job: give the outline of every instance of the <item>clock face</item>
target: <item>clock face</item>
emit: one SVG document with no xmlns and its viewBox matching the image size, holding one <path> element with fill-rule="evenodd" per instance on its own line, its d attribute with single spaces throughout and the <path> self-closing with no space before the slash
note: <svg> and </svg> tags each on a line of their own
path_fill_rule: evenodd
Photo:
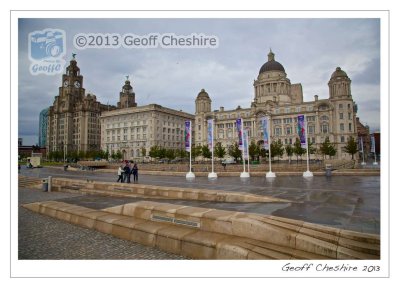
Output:
<svg viewBox="0 0 400 290">
<path fill-rule="evenodd" d="M 74 84 L 74 85 L 76 88 L 80 88 L 80 84 L 79 81 L 75 81 Z"/>
<path fill-rule="evenodd" d="M 68 80 L 64 81 L 64 87 L 67 87 L 68 85 L 68 81 L 66 81 Z"/>
</svg>

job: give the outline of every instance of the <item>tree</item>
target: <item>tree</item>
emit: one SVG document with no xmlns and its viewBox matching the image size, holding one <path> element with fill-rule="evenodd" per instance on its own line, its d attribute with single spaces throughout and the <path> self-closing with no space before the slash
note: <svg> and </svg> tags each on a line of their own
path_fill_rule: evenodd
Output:
<svg viewBox="0 0 400 290">
<path fill-rule="evenodd" d="M 351 136 L 347 142 L 346 146 L 344 148 L 344 152 L 345 152 L 352 155 L 352 160 L 354 160 L 354 154 L 355 154 L 359 151 L 358 149 L 358 145 L 354 138 Z"/>
<path fill-rule="evenodd" d="M 239 158 L 243 155 L 242 154 L 241 150 L 239 150 L 239 146 L 237 142 L 235 142 L 235 143 L 229 146 L 228 149 L 228 155 L 229 155 L 234 158 L 237 163 L 238 159 Z"/>
<path fill-rule="evenodd" d="M 293 151 L 297 158 L 297 162 L 298 161 L 298 157 L 301 156 L 306 153 L 306 149 L 305 149 L 301 147 L 301 143 L 299 139 L 300 138 L 296 138 L 296 142 L 295 140 Z"/>
<path fill-rule="evenodd" d="M 257 160 L 260 154 L 260 149 L 259 145 L 258 145 L 253 141 L 251 141 L 251 143 L 249 147 L 249 154 L 251 157 L 253 162 L 256 156 L 257 158 Z"/>
<path fill-rule="evenodd" d="M 201 155 L 205 158 L 210 159 L 212 156 L 211 152 L 208 146 L 209 145 L 203 145 L 201 148 Z"/>
<path fill-rule="evenodd" d="M 288 157 L 289 161 L 290 164 L 291 161 L 291 157 L 292 157 L 294 153 L 294 149 L 291 144 L 289 144 L 285 146 L 285 151 Z"/>
<path fill-rule="evenodd" d="M 120 150 L 118 150 L 115 154 L 116 159 L 120 160 L 121 158 L 122 160 L 122 154 Z"/>
<path fill-rule="evenodd" d="M 192 153 L 191 151 L 192 155 L 192 158 L 195 159 L 202 154 L 202 147 L 201 145 L 197 145 L 197 146 L 192 145 L 192 149 L 191 147 Z"/>
<path fill-rule="evenodd" d="M 271 150 L 271 158 L 274 159 L 277 155 L 279 159 L 283 154 L 283 145 L 281 141 L 282 140 L 276 140 L 272 142 L 270 146 Z"/>
<path fill-rule="evenodd" d="M 316 148 L 312 146 L 315 144 L 308 138 L 308 151 L 309 155 L 312 154 L 316 153 Z"/>
<path fill-rule="evenodd" d="M 141 154 L 143 158 L 145 157 L 147 152 L 146 153 L 146 148 L 145 147 L 141 147 Z"/>
<path fill-rule="evenodd" d="M 175 150 L 173 149 L 166 149 L 165 152 L 165 157 L 171 160 L 175 158 Z"/>
<path fill-rule="evenodd" d="M 327 155 L 331 157 L 336 155 L 336 150 L 332 144 L 331 144 L 329 139 L 327 136 L 325 140 L 322 144 L 321 143 L 320 150 L 321 153 L 324 157 L 325 160 L 325 155 Z"/>
<path fill-rule="evenodd" d="M 159 157 L 159 155 L 160 147 L 156 145 L 155 145 L 151 147 L 149 151 L 149 155 L 151 158 L 155 158 Z"/>
<path fill-rule="evenodd" d="M 226 155 L 226 151 L 224 147 L 221 144 L 221 142 L 217 142 L 214 148 L 214 153 L 218 158 L 222 158 Z"/>
</svg>

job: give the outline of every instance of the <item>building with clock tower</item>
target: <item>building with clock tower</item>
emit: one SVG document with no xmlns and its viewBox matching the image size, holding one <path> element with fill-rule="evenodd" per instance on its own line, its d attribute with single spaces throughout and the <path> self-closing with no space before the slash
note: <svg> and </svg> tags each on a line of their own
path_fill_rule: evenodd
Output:
<svg viewBox="0 0 400 290">
<path fill-rule="evenodd" d="M 53 104 L 49 109 L 48 113 L 47 144 L 48 152 L 56 151 L 71 152 L 75 151 L 77 152 L 81 151 L 85 152 L 100 149 L 100 127 L 99 118 L 102 111 L 114 109 L 115 107 L 102 104 L 96 100 L 96 96 L 92 94 L 85 94 L 85 90 L 83 86 L 83 79 L 74 54 L 69 65 L 66 69 L 66 73 L 62 77 L 62 84 L 59 88 L 59 95 L 55 96 Z"/>
</svg>

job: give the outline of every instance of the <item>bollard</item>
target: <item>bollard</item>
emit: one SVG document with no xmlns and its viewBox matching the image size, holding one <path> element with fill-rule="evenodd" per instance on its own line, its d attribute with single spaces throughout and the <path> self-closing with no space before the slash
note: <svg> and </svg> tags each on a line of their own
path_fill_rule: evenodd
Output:
<svg viewBox="0 0 400 290">
<path fill-rule="evenodd" d="M 48 192 L 51 192 L 52 180 L 52 176 L 49 176 L 48 179 Z"/>
</svg>

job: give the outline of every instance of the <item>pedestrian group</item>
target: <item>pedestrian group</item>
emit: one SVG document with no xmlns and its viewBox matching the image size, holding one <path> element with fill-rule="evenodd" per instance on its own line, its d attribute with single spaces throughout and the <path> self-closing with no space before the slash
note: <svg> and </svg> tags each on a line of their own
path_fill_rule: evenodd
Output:
<svg viewBox="0 0 400 290">
<path fill-rule="evenodd" d="M 125 165 L 126 166 L 122 165 L 118 168 L 118 178 L 117 182 L 121 182 L 122 183 L 126 182 L 127 183 L 131 183 L 131 175 L 133 175 L 133 182 L 138 182 L 138 167 L 136 163 L 132 164 L 131 162 L 126 162 Z"/>
</svg>

